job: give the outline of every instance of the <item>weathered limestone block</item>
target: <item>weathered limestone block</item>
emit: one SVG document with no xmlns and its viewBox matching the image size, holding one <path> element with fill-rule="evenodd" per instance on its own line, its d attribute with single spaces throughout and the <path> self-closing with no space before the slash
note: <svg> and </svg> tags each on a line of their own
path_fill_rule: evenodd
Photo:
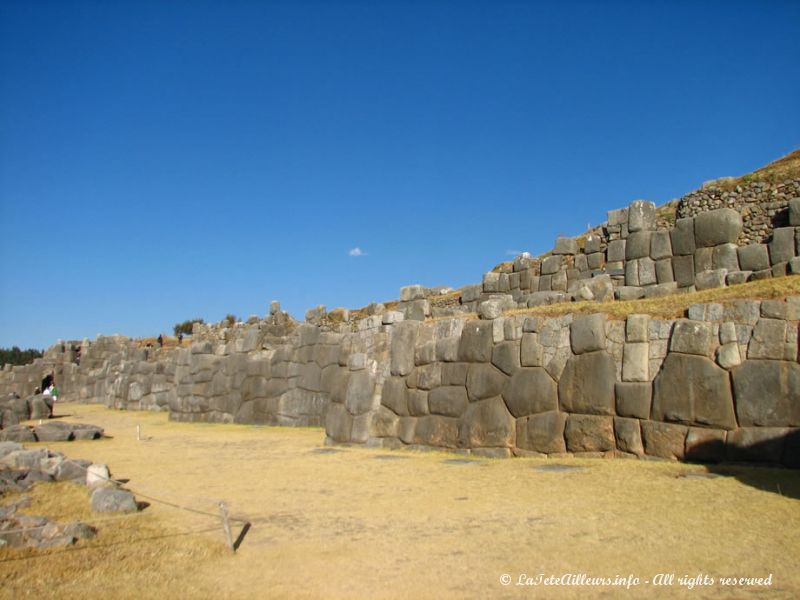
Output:
<svg viewBox="0 0 800 600">
<path fill-rule="evenodd" d="M 656 261 L 655 267 L 656 271 L 656 276 L 658 283 L 671 283 L 675 281 L 675 276 L 674 276 L 672 260 L 671 258 L 665 258 Z"/>
<path fill-rule="evenodd" d="M 651 242 L 652 232 L 648 231 L 638 231 L 629 235 L 626 242 L 625 260 L 629 261 L 632 260 L 650 256 L 651 248 Z"/>
<path fill-rule="evenodd" d="M 710 356 L 716 341 L 711 324 L 703 321 L 681 319 L 676 321 L 674 327 L 670 345 L 670 351 L 675 352 L 705 356 Z"/>
<path fill-rule="evenodd" d="M 628 216 L 627 223 L 629 232 L 650 231 L 655 229 L 656 225 L 656 208 L 654 202 L 643 200 L 636 200 L 629 205 L 628 210 Z"/>
<path fill-rule="evenodd" d="M 577 242 L 574 238 L 564 237 L 558 237 L 553 250 L 553 255 L 573 255 L 578 254 L 579 251 Z"/>
<path fill-rule="evenodd" d="M 688 430 L 687 426 L 649 421 L 642 421 L 641 426 L 645 452 L 647 455 L 670 459 L 682 460 L 685 456 L 685 441 Z"/>
<path fill-rule="evenodd" d="M 605 324 L 606 326 L 606 315 L 599 313 L 590 315 L 577 317 L 573 320 L 570 329 L 570 340 L 573 352 L 579 354 L 605 349 L 606 345 Z"/>
<path fill-rule="evenodd" d="M 654 381 L 653 419 L 661 421 L 669 421 L 707 425 L 724 429 L 735 429 L 737 425 L 728 372 L 719 367 L 706 357 L 674 353 L 669 354 L 665 360 L 661 371 Z"/>
<path fill-rule="evenodd" d="M 731 273 L 740 269 L 738 258 L 738 253 L 736 244 L 730 243 L 714 246 L 712 254 L 712 269 L 724 269 Z"/>
<path fill-rule="evenodd" d="M 407 392 L 407 397 L 409 413 L 410 416 L 423 416 L 429 414 L 428 397 L 429 392 L 427 391 L 415 389 L 409 389 Z"/>
<path fill-rule="evenodd" d="M 716 246 L 727 243 L 736 243 L 737 239 L 743 228 L 742 216 L 735 210 L 727 208 L 718 209 L 698 214 L 694 219 L 695 241 L 696 246 L 700 248 Z"/>
<path fill-rule="evenodd" d="M 424 287 L 420 285 L 412 285 L 401 287 L 400 292 L 400 300 L 403 302 L 409 302 L 420 299 L 424 299 Z"/>
<path fill-rule="evenodd" d="M 391 362 L 390 367 L 392 375 L 408 375 L 414 367 L 415 349 L 417 336 L 420 323 L 415 321 L 403 321 L 396 324 L 392 327 L 391 350 Z"/>
<path fill-rule="evenodd" d="M 516 432 L 515 421 L 509 413 L 501 398 L 492 398 L 470 404 L 459 424 L 459 438 L 460 446 L 469 448 L 488 447 L 505 447 L 509 448 L 514 446 Z"/>
<path fill-rule="evenodd" d="M 737 324 L 755 325 L 760 317 L 760 302 L 752 300 L 734 300 L 724 306 L 724 320 L 734 322 Z M 741 341 L 739 343 L 747 343 Z"/>
<path fill-rule="evenodd" d="M 444 362 L 454 362 L 458 360 L 458 349 L 460 342 L 460 333 L 458 336 L 450 337 L 436 341 L 436 360 Z"/>
<path fill-rule="evenodd" d="M 769 359 L 780 360 L 784 358 L 784 354 L 787 326 L 787 321 L 776 319 L 760 318 L 756 324 L 753 330 L 747 353 L 748 359 Z"/>
<path fill-rule="evenodd" d="M 512 415 L 516 417 L 522 417 L 538 413 L 557 410 L 558 406 L 558 398 L 556 384 L 544 368 L 539 367 L 521 368 L 512 376 L 505 385 L 502 394 L 508 408 Z"/>
<path fill-rule="evenodd" d="M 436 360 L 436 341 L 430 341 L 425 343 L 417 345 L 415 349 L 415 365 L 420 366 L 430 364 Z"/>
<path fill-rule="evenodd" d="M 444 386 L 433 389 L 429 394 L 428 401 L 430 414 L 435 414 L 452 417 L 460 417 L 467 408 L 469 402 L 465 388 L 461 386 Z"/>
<path fill-rule="evenodd" d="M 718 322 L 722 320 L 724 316 L 724 308 L 722 304 L 711 302 L 713 303 L 703 303 L 691 304 L 688 308 L 688 318 L 695 321 Z"/>
<path fill-rule="evenodd" d="M 594 300 L 601 302 L 613 299 L 614 293 L 614 289 L 611 277 L 608 275 L 599 275 L 589 279 L 586 285 L 592 293 Z"/>
<path fill-rule="evenodd" d="M 635 261 L 638 263 L 638 277 L 640 286 L 650 286 L 657 283 L 656 263 L 648 257 L 644 257 Z"/>
<path fill-rule="evenodd" d="M 696 249 L 694 233 L 694 218 L 682 218 L 676 220 L 675 227 L 670 231 L 672 251 L 675 256 L 693 255 Z"/>
<path fill-rule="evenodd" d="M 694 266 L 696 274 L 706 271 L 711 270 L 713 265 L 713 248 L 709 247 L 710 248 L 697 248 L 694 255 Z"/>
<path fill-rule="evenodd" d="M 544 360 L 543 347 L 539 340 L 539 333 L 523 333 L 521 344 L 521 365 L 526 367 L 531 366 L 536 367 L 544 365 Z"/>
<path fill-rule="evenodd" d="M 717 269 L 715 270 L 707 270 L 702 272 L 698 272 L 695 277 L 695 285 L 698 291 L 709 289 L 724 287 L 726 284 L 727 269 Z"/>
<path fill-rule="evenodd" d="M 520 342 L 514 341 L 505 341 L 494 346 L 492 357 L 492 363 L 507 375 L 511 375 L 520 368 Z"/>
<path fill-rule="evenodd" d="M 469 321 L 465 324 L 460 340 L 458 353 L 460 361 L 467 362 L 488 362 L 491 360 L 493 347 L 493 327 L 492 322 Z"/>
<path fill-rule="evenodd" d="M 408 416 L 407 386 L 404 379 L 400 377 L 390 377 L 384 381 L 381 398 L 381 404 L 400 416 Z"/>
<path fill-rule="evenodd" d="M 740 247 L 737 249 L 740 267 L 743 271 L 757 271 L 767 269 L 770 267 L 768 251 L 767 246 L 760 244 L 751 244 L 749 245 Z"/>
<path fill-rule="evenodd" d="M 752 275 L 752 271 L 733 271 L 727 273 L 726 278 L 726 284 L 729 286 L 733 285 L 737 285 L 745 283 L 751 279 Z"/>
<path fill-rule="evenodd" d="M 614 419 L 614 429 L 617 447 L 620 451 L 642 456 L 644 452 L 639 421 L 635 419 L 616 417 Z"/>
<path fill-rule="evenodd" d="M 490 364 L 472 364 L 469 368 L 466 383 L 466 388 L 470 401 L 476 401 L 500 395 L 500 394 L 508 378 L 501 371 Z"/>
<path fill-rule="evenodd" d="M 627 317 L 626 324 L 626 340 L 629 342 L 648 342 L 648 327 L 650 318 L 649 315 L 643 314 L 632 314 Z"/>
<path fill-rule="evenodd" d="M 405 304 L 404 313 L 404 320 L 422 322 L 431 314 L 430 302 L 427 300 L 415 300 Z M 382 321 L 380 315 L 375 317 L 369 317 L 376 319 L 375 324 L 378 327 Z"/>
<path fill-rule="evenodd" d="M 650 381 L 649 374 L 649 344 L 645 342 L 637 342 L 635 343 L 626 343 L 624 346 L 622 369 L 622 380 L 628 382 L 645 382 Z"/>
<path fill-rule="evenodd" d="M 672 266 L 675 280 L 679 287 L 688 287 L 694 285 L 695 279 L 694 259 L 693 255 L 687 255 L 685 256 L 674 256 L 672 259 Z"/>
<path fill-rule="evenodd" d="M 600 269 L 605 261 L 605 256 L 603 252 L 594 252 L 587 255 L 584 260 L 586 261 L 586 269 L 581 269 L 585 271 L 588 270 Z"/>
<path fill-rule="evenodd" d="M 541 275 L 551 275 L 561 270 L 563 265 L 563 261 L 562 256 L 558 255 L 554 255 L 545 258 L 541 264 Z"/>
<path fill-rule="evenodd" d="M 728 433 L 726 448 L 726 459 L 734 461 L 781 462 L 787 438 L 792 430 L 788 428 L 756 427 L 744 427 Z"/>
<path fill-rule="evenodd" d="M 788 261 L 795 256 L 796 248 L 794 227 L 784 227 L 782 228 L 775 228 L 773 231 L 772 239 L 769 243 L 770 264 L 774 266 Z"/>
<path fill-rule="evenodd" d="M 398 425 L 397 436 L 404 444 L 413 444 L 414 440 L 417 418 L 413 417 L 400 417 Z"/>
<path fill-rule="evenodd" d="M 610 263 L 624 261 L 626 256 L 626 240 L 616 240 L 609 242 L 607 250 L 607 261 Z"/>
<path fill-rule="evenodd" d="M 607 220 L 610 227 L 618 226 L 623 224 L 627 224 L 628 220 L 628 207 L 623 208 L 611 210 L 607 212 Z"/>
<path fill-rule="evenodd" d="M 418 418 L 414 430 L 414 443 L 424 445 L 436 447 L 454 448 L 458 446 L 459 435 L 458 426 L 458 420 L 454 418 L 435 415 L 430 415 Z"/>
<path fill-rule="evenodd" d="M 652 388 L 651 383 L 623 382 L 617 382 L 615 385 L 616 403 L 616 413 L 621 416 L 642 419 L 649 419 L 651 410 Z"/>
<path fill-rule="evenodd" d="M 567 288 L 567 277 L 565 271 L 562 270 L 552 275 L 551 283 L 551 287 L 553 291 L 566 292 Z"/>
<path fill-rule="evenodd" d="M 734 341 L 721 345 L 717 351 L 717 363 L 723 368 L 729 370 L 741 364 L 742 360 L 739 349 L 739 345 Z"/>
<path fill-rule="evenodd" d="M 373 409 L 374 378 L 366 371 L 357 371 L 351 373 L 348 381 L 345 399 L 345 405 L 348 411 L 353 415 L 358 415 L 363 414 Z"/>
<path fill-rule="evenodd" d="M 93 512 L 136 512 L 138 508 L 134 495 L 130 491 L 114 488 L 109 488 L 105 487 L 95 489 L 91 496 L 91 508 Z"/>
<path fill-rule="evenodd" d="M 597 416 L 570 414 L 566 423 L 565 434 L 567 450 L 571 452 L 604 452 L 615 449 L 614 422 L 613 417 L 607 416 Z"/>
<path fill-rule="evenodd" d="M 571 357 L 567 362 L 558 385 L 558 393 L 561 410 L 572 413 L 614 415 L 615 396 L 614 389 L 616 368 L 612 356 L 604 351 L 596 351 Z"/>
<path fill-rule="evenodd" d="M 442 385 L 456 385 L 465 386 L 466 382 L 469 365 L 468 363 L 447 363 L 442 365 L 442 370 L 441 375 Z"/>
<path fill-rule="evenodd" d="M 424 390 L 430 390 L 441 385 L 441 373 L 442 363 L 433 363 L 426 365 L 417 367 L 411 372 L 406 381 L 409 388 L 416 388 Z"/>
<path fill-rule="evenodd" d="M 399 417 L 395 413 L 384 406 L 380 406 L 378 410 L 373 413 L 370 431 L 371 435 L 375 437 L 397 437 L 399 422 Z"/>
<path fill-rule="evenodd" d="M 635 287 L 640 287 L 639 274 L 639 260 L 630 260 L 625 263 L 625 277 L 624 281 L 626 286 Z"/>
<path fill-rule="evenodd" d="M 689 428 L 685 442 L 685 459 L 690 461 L 707 462 L 719 462 L 725 459 L 725 452 L 726 436 L 730 434 L 724 430 L 700 428 Z"/>
<path fill-rule="evenodd" d="M 519 448 L 548 454 L 566 452 L 564 433 L 567 417 L 566 413 L 552 411 L 518 419 L 516 423 L 516 443 Z"/>
<path fill-rule="evenodd" d="M 794 226 L 800 226 L 800 198 L 794 198 L 789 201 L 788 213 L 789 221 L 789 225 Z"/>
<path fill-rule="evenodd" d="M 736 400 L 736 409 L 740 427 L 756 426 L 773 427 L 800 426 L 800 366 L 797 362 L 768 360 L 748 360 L 732 370 L 733 388 Z"/>
</svg>

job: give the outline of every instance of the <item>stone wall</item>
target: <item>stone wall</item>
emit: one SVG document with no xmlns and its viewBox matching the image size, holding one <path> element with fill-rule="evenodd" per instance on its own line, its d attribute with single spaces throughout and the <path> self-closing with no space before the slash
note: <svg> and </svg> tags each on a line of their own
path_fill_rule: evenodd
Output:
<svg viewBox="0 0 800 600">
<path fill-rule="evenodd" d="M 623 321 L 609 320 L 602 314 L 547 319 L 521 316 L 469 321 L 401 322 L 392 331 L 389 372 L 379 396 L 373 396 L 368 432 L 353 425 L 364 413 L 353 410 L 349 395 L 333 397 L 325 426 L 330 442 L 355 442 L 384 447 L 441 448 L 492 456 L 624 455 L 700 461 L 757 460 L 800 466 L 800 370 L 798 363 L 798 327 L 800 296 L 786 301 L 736 301 L 725 307 L 718 304 L 692 305 L 687 319 L 665 321 L 634 314 Z"/>
<path fill-rule="evenodd" d="M 510 308 L 583 300 L 592 301 L 629 300 L 690 292 L 790 274 L 800 273 L 800 197 L 783 202 L 783 209 L 767 209 L 770 204 L 758 203 L 758 209 L 774 215 L 774 222 L 787 225 L 771 229 L 768 243 L 741 243 L 753 236 L 744 227 L 745 220 L 760 231 L 761 218 L 755 218 L 756 208 L 752 208 L 747 220 L 735 209 L 726 207 L 709 210 L 708 202 L 685 198 L 685 212 L 695 215 L 678 218 L 672 228 L 659 227 L 656 207 L 651 201 L 636 201 L 626 208 L 610 211 L 606 223 L 581 238 L 558 238 L 552 251 L 539 259 L 523 255 L 515 259 L 509 272 L 493 271 L 485 274 L 481 284 L 464 288 L 460 296 L 462 312 L 476 312 L 483 318 L 493 318 Z M 406 309 L 406 319 L 424 318 L 417 309 L 412 313 Z M 789 183 L 784 190 L 795 190 Z M 730 202 L 738 208 L 741 201 Z M 449 315 L 460 311 L 450 309 Z"/>
<path fill-rule="evenodd" d="M 790 200 L 800 197 L 800 179 L 775 182 L 753 182 L 737 185 L 728 184 L 724 181 L 713 181 L 706 184 L 700 189 L 685 195 L 678 203 L 677 214 L 679 218 L 694 217 L 701 213 L 720 208 L 731 208 L 740 213 L 743 219 L 743 228 L 737 241 L 740 246 L 755 243 L 764 243 L 769 240 L 774 229 L 789 226 L 788 209 Z"/>
</svg>

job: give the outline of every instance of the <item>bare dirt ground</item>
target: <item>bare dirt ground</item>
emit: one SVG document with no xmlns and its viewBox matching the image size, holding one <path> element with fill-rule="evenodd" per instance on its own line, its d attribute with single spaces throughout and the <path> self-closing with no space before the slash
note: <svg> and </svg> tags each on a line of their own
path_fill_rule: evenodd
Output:
<svg viewBox="0 0 800 600">
<path fill-rule="evenodd" d="M 112 439 L 47 445 L 72 457 L 107 463 L 116 478 L 130 479 L 126 486 L 152 505 L 138 515 L 98 524 L 99 537 L 66 550 L 24 552 L 0 549 L 1 598 L 91 596 L 122 598 L 638 598 L 800 598 L 800 475 L 797 471 L 720 466 L 712 478 L 704 466 L 633 460 L 482 460 L 441 453 L 394 452 L 359 448 L 322 448 L 323 430 L 173 423 L 163 414 L 113 411 L 100 406 L 61 404 L 56 409 L 66 420 L 101 425 Z M 30 511 L 93 521 L 85 491 L 72 484 L 38 485 Z M 154 499 L 217 515 L 219 499 L 227 503 L 232 515 L 248 519 L 253 525 L 236 555 L 226 550 L 218 519 L 163 504 Z M 638 577 L 633 587 L 516 585 L 540 576 Z M 771 586 L 721 586 L 719 577 L 769 577 Z M 713 576 L 715 584 L 688 589 L 680 577 Z M 558 464 L 580 468 L 565 471 L 540 469 Z"/>
</svg>

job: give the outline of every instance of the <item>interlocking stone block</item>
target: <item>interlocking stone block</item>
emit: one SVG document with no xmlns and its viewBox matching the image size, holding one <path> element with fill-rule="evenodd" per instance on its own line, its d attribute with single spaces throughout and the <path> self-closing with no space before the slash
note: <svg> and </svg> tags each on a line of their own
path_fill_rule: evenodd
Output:
<svg viewBox="0 0 800 600">
<path fill-rule="evenodd" d="M 707 322 L 683 319 L 680 319 L 675 322 L 670 345 L 670 351 L 675 352 L 705 356 L 710 356 L 712 351 L 712 346 L 715 342 L 713 332 L 711 325 Z"/>
<path fill-rule="evenodd" d="M 762 360 L 748 360 L 732 370 L 733 388 L 736 400 L 736 410 L 740 426 L 745 427 L 755 426 L 772 427 L 800 426 L 800 364 L 792 361 Z"/>
<path fill-rule="evenodd" d="M 739 270 L 738 252 L 736 244 L 728 243 L 715 246 L 712 253 L 712 265 L 713 269 L 725 269 L 730 272 Z"/>
<path fill-rule="evenodd" d="M 622 451 L 640 456 L 644 454 L 644 450 L 642 442 L 640 425 L 637 419 L 614 417 L 614 429 L 616 436 L 617 448 Z"/>
<path fill-rule="evenodd" d="M 755 325 L 748 348 L 747 359 L 771 359 L 780 360 L 784 358 L 784 344 L 786 340 L 787 321 L 776 319 L 761 318 Z"/>
<path fill-rule="evenodd" d="M 781 462 L 787 437 L 792 430 L 785 428 L 755 427 L 757 428 L 744 427 L 728 433 L 726 448 L 726 459 L 734 461 L 771 462 L 776 463 Z"/>
<path fill-rule="evenodd" d="M 564 431 L 567 418 L 567 413 L 552 411 L 518 419 L 516 425 L 516 441 L 519 448 L 550 454 L 566 452 L 566 447 L 564 437 Z"/>
<path fill-rule="evenodd" d="M 606 315 L 598 313 L 586 316 L 576 317 L 573 321 L 570 328 L 570 338 L 572 349 L 575 354 L 582 354 L 588 352 L 605 349 L 606 343 L 605 327 L 606 323 Z"/>
<path fill-rule="evenodd" d="M 636 259 L 650 256 L 652 231 L 638 231 L 630 234 L 626 240 L 625 259 L 629 261 Z"/>
<path fill-rule="evenodd" d="M 604 351 L 596 351 L 571 357 L 567 362 L 559 380 L 558 389 L 559 402 L 562 410 L 573 413 L 614 415 L 615 401 L 614 387 L 616 370 L 613 358 L 610 354 Z"/>
<path fill-rule="evenodd" d="M 567 420 L 565 431 L 567 450 L 571 452 L 604 452 L 615 449 L 614 423 L 612 416 L 597 416 L 570 414 Z"/>
<path fill-rule="evenodd" d="M 475 401 L 499 395 L 508 378 L 498 369 L 490 364 L 471 364 L 468 371 L 466 386 L 470 401 Z"/>
<path fill-rule="evenodd" d="M 726 283 L 727 269 L 717 269 L 697 273 L 695 277 L 695 285 L 698 291 L 708 289 L 724 287 Z"/>
<path fill-rule="evenodd" d="M 553 251 L 553 255 L 577 255 L 579 250 L 577 242 L 574 238 L 564 237 L 558 237 Z"/>
<path fill-rule="evenodd" d="M 693 423 L 727 429 L 733 429 L 737 426 L 728 372 L 718 366 L 708 358 L 670 352 L 665 360 L 661 371 L 654 380 L 653 415 L 654 420 Z"/>
<path fill-rule="evenodd" d="M 718 209 L 698 214 L 694 219 L 695 243 L 698 248 L 711 247 L 728 243 L 736 243 L 737 239 L 743 228 L 742 216 L 735 210 L 727 208 Z"/>
<path fill-rule="evenodd" d="M 650 257 L 655 260 L 663 259 L 672 257 L 672 248 L 670 232 L 664 230 L 652 232 L 651 243 Z"/>
<path fill-rule="evenodd" d="M 459 422 L 459 443 L 461 447 L 470 448 L 493 447 L 511 447 L 514 443 L 516 427 L 516 422 L 509 413 L 501 398 L 492 398 L 468 405 L 463 419 Z"/>
<path fill-rule="evenodd" d="M 470 321 L 464 325 L 459 346 L 459 360 L 465 362 L 488 362 L 491 360 L 493 345 L 493 326 L 492 321 L 479 322 L 475 321 Z"/>
<path fill-rule="evenodd" d="M 511 414 L 517 417 L 522 417 L 554 410 L 558 408 L 557 386 L 546 370 L 540 367 L 531 368 L 522 368 L 511 377 L 505 385 L 502 394 Z"/>
<path fill-rule="evenodd" d="M 463 386 L 441 386 L 430 391 L 428 398 L 429 410 L 431 414 L 436 414 L 453 417 L 460 417 L 465 411 L 469 403 L 466 390 Z"/>
<path fill-rule="evenodd" d="M 629 205 L 628 210 L 628 218 L 627 223 L 629 232 L 650 231 L 655 229 L 656 225 L 656 208 L 654 202 L 643 200 L 636 200 Z"/>
<path fill-rule="evenodd" d="M 562 269 L 563 263 L 562 256 L 559 255 L 547 256 L 542 262 L 541 267 L 541 275 L 551 275 L 557 272 Z"/>
<path fill-rule="evenodd" d="M 649 344 L 645 342 L 639 342 L 635 343 L 626 343 L 624 346 L 622 369 L 622 381 L 645 382 L 649 381 Z"/>
<path fill-rule="evenodd" d="M 682 218 L 676 220 L 675 227 L 670 231 L 672 251 L 674 255 L 693 255 L 696 249 L 694 234 L 694 218 Z"/>
<path fill-rule="evenodd" d="M 616 240 L 610 241 L 607 250 L 607 259 L 609 263 L 624 261 L 626 254 L 626 240 Z"/>
<path fill-rule="evenodd" d="M 743 271 L 757 271 L 767 269 L 770 267 L 768 251 L 766 246 L 762 244 L 751 244 L 749 245 L 740 247 L 737 249 L 740 267 Z"/>
<path fill-rule="evenodd" d="M 725 430 L 701 428 L 689 428 L 685 442 L 685 456 L 686 460 L 693 461 L 714 463 L 724 460 L 726 439 L 728 434 Z"/>
<path fill-rule="evenodd" d="M 688 287 L 694 285 L 695 278 L 694 261 L 693 255 L 688 255 L 684 256 L 674 256 L 672 259 L 672 264 L 675 281 L 677 282 L 679 287 Z"/>
<path fill-rule="evenodd" d="M 642 421 L 641 426 L 645 452 L 647 455 L 670 459 L 682 460 L 685 456 L 685 440 L 687 436 L 688 428 L 685 426 L 649 421 Z"/>
<path fill-rule="evenodd" d="M 786 227 L 782 228 L 774 228 L 772 238 L 769 244 L 770 264 L 774 266 L 781 263 L 788 262 L 795 254 L 796 249 L 795 244 L 795 231 L 793 227 Z"/>
</svg>

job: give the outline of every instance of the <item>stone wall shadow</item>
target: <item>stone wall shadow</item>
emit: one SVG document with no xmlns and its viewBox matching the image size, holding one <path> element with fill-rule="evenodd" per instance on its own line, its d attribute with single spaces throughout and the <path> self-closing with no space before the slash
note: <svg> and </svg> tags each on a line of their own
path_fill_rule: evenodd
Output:
<svg viewBox="0 0 800 600">
<path fill-rule="evenodd" d="M 694 460 L 689 456 L 690 461 L 703 464 L 710 473 L 735 478 L 742 483 L 765 491 L 800 500 L 800 429 L 795 429 L 781 436 L 775 437 L 745 446 L 726 446 L 720 440 L 709 441 L 695 446 Z M 709 457 L 718 457 L 720 462 L 710 462 Z"/>
</svg>

